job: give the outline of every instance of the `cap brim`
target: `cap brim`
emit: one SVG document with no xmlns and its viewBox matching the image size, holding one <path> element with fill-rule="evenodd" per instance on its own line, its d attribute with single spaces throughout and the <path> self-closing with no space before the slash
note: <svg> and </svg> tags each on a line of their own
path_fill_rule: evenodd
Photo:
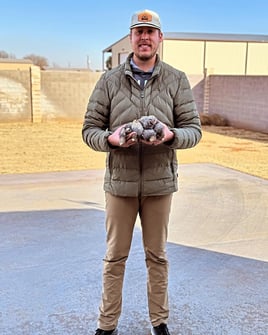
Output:
<svg viewBox="0 0 268 335">
<path fill-rule="evenodd" d="M 161 30 L 161 27 L 158 26 L 153 24 L 147 23 L 138 23 L 133 25 L 132 26 L 131 24 L 130 29 L 138 27 L 150 27 Z"/>
</svg>

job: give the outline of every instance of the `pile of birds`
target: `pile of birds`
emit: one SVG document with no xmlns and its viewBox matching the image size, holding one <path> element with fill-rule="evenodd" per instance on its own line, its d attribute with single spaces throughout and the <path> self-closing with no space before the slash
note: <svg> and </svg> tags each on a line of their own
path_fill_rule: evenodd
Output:
<svg viewBox="0 0 268 335">
<path fill-rule="evenodd" d="M 122 145 L 128 140 L 128 135 L 132 133 L 131 137 L 133 141 L 137 141 L 141 139 L 147 141 L 152 142 L 157 140 L 161 140 L 164 138 L 163 125 L 155 116 L 151 115 L 148 116 L 144 116 L 138 119 L 126 124 L 121 130 L 119 136 L 119 144 Z"/>
</svg>

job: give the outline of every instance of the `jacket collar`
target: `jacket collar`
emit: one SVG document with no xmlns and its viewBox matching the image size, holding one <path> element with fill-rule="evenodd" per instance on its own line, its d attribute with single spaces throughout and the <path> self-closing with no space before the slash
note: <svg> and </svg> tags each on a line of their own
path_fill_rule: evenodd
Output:
<svg viewBox="0 0 268 335">
<path fill-rule="evenodd" d="M 130 62 L 132 58 L 134 53 L 132 53 L 134 52 L 130 53 L 126 60 L 124 69 L 125 75 L 129 75 L 133 77 L 133 75 Z M 156 60 L 155 65 L 152 76 L 155 76 L 159 74 L 161 67 L 161 63 L 158 53 L 156 56 Z"/>
</svg>

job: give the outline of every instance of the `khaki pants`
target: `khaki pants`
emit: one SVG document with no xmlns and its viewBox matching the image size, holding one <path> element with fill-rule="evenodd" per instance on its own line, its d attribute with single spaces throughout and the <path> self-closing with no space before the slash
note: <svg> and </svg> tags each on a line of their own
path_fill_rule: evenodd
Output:
<svg viewBox="0 0 268 335">
<path fill-rule="evenodd" d="M 121 313 L 122 297 L 122 290 L 125 268 L 125 264 L 129 254 L 136 217 L 139 213 L 142 229 L 143 242 L 146 259 L 146 265 L 148 273 L 147 287 L 148 303 L 151 325 L 156 326 L 163 322 L 166 324 L 169 313 L 168 304 L 168 262 L 165 249 L 167 239 L 168 225 L 172 195 L 144 197 L 140 199 L 135 197 L 116 197 L 106 192 L 106 217 L 107 247 L 103 270 L 103 288 L 98 327 L 105 330 L 110 330 L 116 328 Z"/>
</svg>

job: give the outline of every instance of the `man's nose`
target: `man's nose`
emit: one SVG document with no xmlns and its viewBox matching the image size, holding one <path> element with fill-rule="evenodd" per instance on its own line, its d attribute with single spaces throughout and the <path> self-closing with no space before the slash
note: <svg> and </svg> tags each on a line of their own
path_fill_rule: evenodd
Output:
<svg viewBox="0 0 268 335">
<path fill-rule="evenodd" d="M 141 35 L 141 38 L 144 39 L 148 39 L 149 35 L 147 31 L 143 31 Z"/>
</svg>

